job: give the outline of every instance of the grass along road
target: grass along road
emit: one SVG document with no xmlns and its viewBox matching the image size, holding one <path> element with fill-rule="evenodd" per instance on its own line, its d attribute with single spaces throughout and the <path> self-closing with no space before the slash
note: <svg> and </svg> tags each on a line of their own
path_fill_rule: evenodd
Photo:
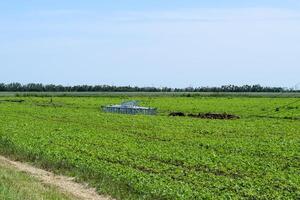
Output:
<svg viewBox="0 0 300 200">
<path fill-rule="evenodd" d="M 101 196 L 97 194 L 95 190 L 87 187 L 88 186 L 77 183 L 71 178 L 63 176 L 59 176 L 47 171 L 36 168 L 27 164 L 10 160 L 4 157 L 0 156 L 0 199 L 7 200 L 52 200 L 69 200 L 73 199 L 80 200 L 109 200 L 110 198 Z"/>
<path fill-rule="evenodd" d="M 5 200 L 41 200 L 39 199 L 48 200 L 69 200 L 73 199 L 69 196 L 60 192 L 57 188 L 41 184 L 38 180 L 32 177 L 27 174 L 23 173 L 16 169 L 1 158 L 0 159 L 0 199 Z"/>
</svg>

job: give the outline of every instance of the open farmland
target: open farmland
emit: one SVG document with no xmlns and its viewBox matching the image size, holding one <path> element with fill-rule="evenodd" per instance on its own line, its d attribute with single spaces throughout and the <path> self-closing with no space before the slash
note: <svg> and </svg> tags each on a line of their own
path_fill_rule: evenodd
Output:
<svg viewBox="0 0 300 200">
<path fill-rule="evenodd" d="M 129 98 L 117 97 L 54 97 L 51 101 L 51 97 L 0 97 L 0 150 L 3 154 L 34 163 L 40 166 L 69 175 L 75 176 L 81 180 L 87 181 L 98 188 L 98 192 L 109 194 L 119 199 L 242 199 L 296 199 L 300 197 L 300 98 L 234 97 L 172 97 L 138 96 Z M 141 100 L 141 105 L 145 106 L 158 107 L 158 116 L 136 116 L 104 113 L 99 110 L 100 106 L 110 104 L 116 104 L 129 99 Z M 188 113 L 227 113 L 240 116 L 240 119 L 230 120 L 223 120 L 201 119 L 185 117 L 168 117 L 169 113 L 174 111 Z M 26 101 L 21 102 L 15 101 L 21 99 Z"/>
</svg>

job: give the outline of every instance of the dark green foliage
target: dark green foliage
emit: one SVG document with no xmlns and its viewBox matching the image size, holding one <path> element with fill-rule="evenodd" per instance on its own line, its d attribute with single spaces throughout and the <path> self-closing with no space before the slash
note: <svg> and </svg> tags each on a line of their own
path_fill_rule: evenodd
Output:
<svg viewBox="0 0 300 200">
<path fill-rule="evenodd" d="M 293 92 L 293 89 L 290 90 L 279 87 L 265 87 L 258 85 L 247 85 L 241 86 L 229 85 L 218 87 L 199 87 L 175 88 L 161 87 L 163 88 L 151 87 L 116 86 L 102 85 L 94 85 L 96 86 L 86 85 L 66 86 L 50 84 L 51 85 L 45 85 L 38 83 L 31 83 L 23 85 L 19 83 L 12 83 L 8 84 L 0 83 L 0 92 L 61 92 L 278 92 L 289 92 L 287 91 Z M 186 96 L 191 98 L 191 94 L 187 93 Z"/>
</svg>

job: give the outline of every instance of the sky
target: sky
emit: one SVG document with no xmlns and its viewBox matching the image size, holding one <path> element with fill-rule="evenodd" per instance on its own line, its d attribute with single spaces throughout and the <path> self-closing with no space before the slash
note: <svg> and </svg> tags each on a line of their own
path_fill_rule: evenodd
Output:
<svg viewBox="0 0 300 200">
<path fill-rule="evenodd" d="M 89 0 L 82 1 L 60 0 L 11 0 L 0 2 L 0 82 L 8 83 L 13 82 L 73 85 L 82 84 L 97 84 L 168 87 L 188 87 L 255 84 L 260 84 L 264 86 L 272 86 L 293 87 L 300 82 L 300 0 L 254 0 L 250 1 L 232 0 L 213 0 L 209 1 L 193 0 Z"/>
</svg>

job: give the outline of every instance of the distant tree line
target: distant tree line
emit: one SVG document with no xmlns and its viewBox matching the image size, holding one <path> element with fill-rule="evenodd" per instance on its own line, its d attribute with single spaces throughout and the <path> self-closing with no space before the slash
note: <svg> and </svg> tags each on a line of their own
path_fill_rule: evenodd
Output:
<svg viewBox="0 0 300 200">
<path fill-rule="evenodd" d="M 0 91 L 3 92 L 291 92 L 296 91 L 292 89 L 288 89 L 280 87 L 264 87 L 260 85 L 242 85 L 244 86 L 227 85 L 219 87 L 197 87 L 177 88 L 161 87 L 163 88 L 153 87 L 147 87 L 125 86 L 121 86 L 99 85 L 83 85 L 67 86 L 50 84 L 46 85 L 38 83 L 31 83 L 27 84 L 13 83 L 6 84 L 4 83 L 0 83 Z"/>
</svg>

